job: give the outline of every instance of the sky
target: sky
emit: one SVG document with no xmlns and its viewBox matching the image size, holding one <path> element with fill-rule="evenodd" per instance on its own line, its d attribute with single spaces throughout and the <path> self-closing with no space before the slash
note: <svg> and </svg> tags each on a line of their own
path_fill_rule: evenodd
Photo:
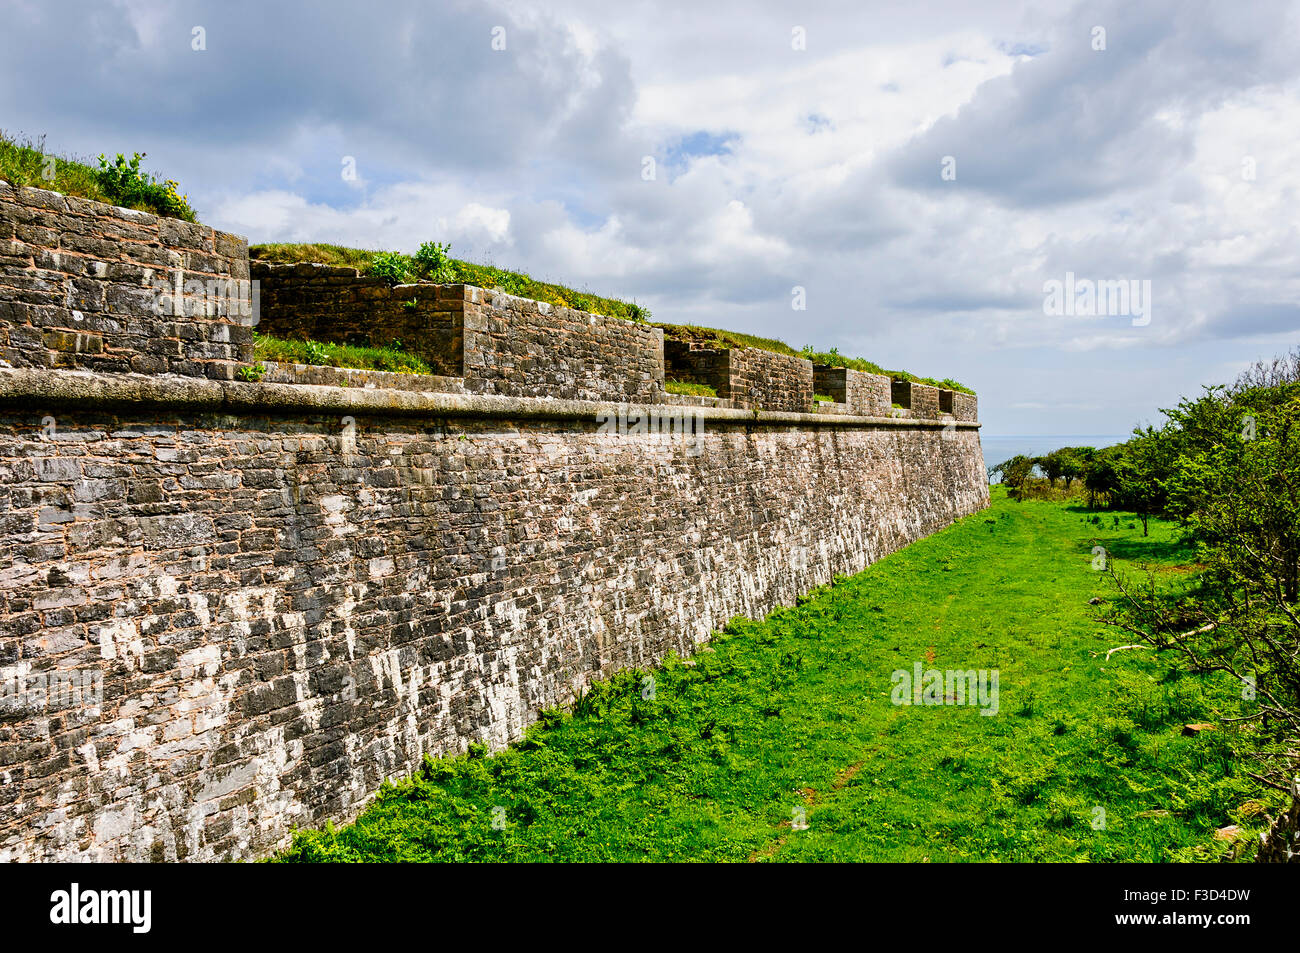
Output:
<svg viewBox="0 0 1300 953">
<path fill-rule="evenodd" d="M 965 384 L 978 391 L 985 434 L 1117 434 L 1160 419 L 1159 409 L 1296 344 L 1300 310 L 1300 5 L 1280 2 L 923 2 L 794 3 L 555 0 L 548 2 L 168 2 L 144 0 L 0 0 L 0 129 L 44 138 L 49 151 L 85 156 L 145 151 L 145 166 L 179 181 L 204 223 L 261 241 L 319 241 L 411 252 L 424 240 L 451 242 L 451 254 L 650 306 L 655 320 L 744 330 Z M 1124 282 L 1128 306 L 1114 292 L 1096 315 L 1077 297 L 1088 282 Z"/>
</svg>

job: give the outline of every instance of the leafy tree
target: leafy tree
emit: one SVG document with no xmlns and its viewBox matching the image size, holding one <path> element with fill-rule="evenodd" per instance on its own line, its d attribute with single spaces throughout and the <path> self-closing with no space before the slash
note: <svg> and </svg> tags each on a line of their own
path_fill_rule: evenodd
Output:
<svg viewBox="0 0 1300 953">
<path fill-rule="evenodd" d="M 1063 477 L 1062 465 L 1063 461 L 1061 449 L 1041 457 L 1035 458 L 1035 462 L 1039 469 L 1046 475 L 1050 487 L 1054 487 L 1056 480 Z"/>
<path fill-rule="evenodd" d="M 1002 482 L 1008 489 L 1011 496 L 1018 501 L 1023 500 L 1023 491 L 1035 465 L 1035 459 L 1024 455 L 1016 456 L 989 469 L 990 477 L 1000 474 Z"/>
<path fill-rule="evenodd" d="M 1116 457 L 1114 465 L 1115 484 L 1110 494 L 1111 505 L 1123 509 L 1134 510 L 1142 524 L 1144 537 L 1148 535 L 1149 518 L 1165 511 L 1168 499 L 1166 484 L 1174 473 L 1177 442 L 1161 432 L 1149 427 L 1124 445 L 1125 451 Z"/>
<path fill-rule="evenodd" d="M 1183 521 L 1206 567 L 1191 588 L 1174 600 L 1150 583 L 1143 589 L 1115 575 L 1122 597 L 1121 612 L 1109 620 L 1159 648 L 1176 650 L 1195 670 L 1227 672 L 1242 683 L 1244 696 L 1258 702 L 1242 719 L 1258 722 L 1247 756 L 1261 767 L 1252 774 L 1260 783 L 1292 794 L 1291 807 L 1276 817 L 1261 846 L 1260 858 L 1300 860 L 1300 809 L 1291 780 L 1300 764 L 1300 497 L 1300 385 L 1266 369 L 1235 388 L 1208 388 L 1203 395 L 1166 412 L 1170 423 L 1161 431 L 1146 430 L 1108 459 L 1114 478 L 1113 499 L 1142 513 L 1163 510 Z M 1089 490 L 1104 486 L 1100 467 L 1089 470 Z"/>
<path fill-rule="evenodd" d="M 1058 457 L 1058 468 L 1067 490 L 1072 486 L 1073 481 L 1082 477 L 1090 460 L 1095 453 L 1094 447 L 1066 447 L 1054 452 Z"/>
<path fill-rule="evenodd" d="M 1117 469 L 1125 453 L 1125 445 L 1104 448 L 1093 455 L 1084 468 L 1083 477 L 1090 507 L 1096 507 L 1099 502 L 1110 502 L 1119 487 L 1119 477 Z"/>
</svg>

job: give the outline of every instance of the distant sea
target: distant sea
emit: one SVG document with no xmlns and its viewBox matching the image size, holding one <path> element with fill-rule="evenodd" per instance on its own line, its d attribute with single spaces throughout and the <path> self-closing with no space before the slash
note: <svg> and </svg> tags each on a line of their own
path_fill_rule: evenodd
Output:
<svg viewBox="0 0 1300 953">
<path fill-rule="evenodd" d="M 1021 454 L 1028 456 L 1040 456 L 1065 446 L 1088 446 L 1102 448 L 1126 441 L 1132 434 L 1114 435 L 980 435 L 986 467 L 990 467 Z"/>
</svg>

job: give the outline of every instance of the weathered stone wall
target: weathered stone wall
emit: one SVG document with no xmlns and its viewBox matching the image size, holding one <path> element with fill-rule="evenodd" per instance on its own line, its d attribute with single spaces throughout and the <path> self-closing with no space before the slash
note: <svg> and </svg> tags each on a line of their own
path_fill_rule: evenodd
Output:
<svg viewBox="0 0 1300 953">
<path fill-rule="evenodd" d="M 351 819 L 382 782 L 478 739 L 501 747 L 547 706 L 564 704 L 595 677 L 692 649 L 735 615 L 758 616 L 988 504 L 974 398 L 953 395 L 954 426 L 937 421 L 938 389 L 921 390 L 906 419 L 888 420 L 888 380 L 848 371 L 842 404 L 812 414 L 812 362 L 749 348 L 688 353 L 682 360 L 718 389 L 719 399 L 665 396 L 662 330 L 459 285 L 390 287 L 345 268 L 258 265 L 261 330 L 285 336 L 386 345 L 395 337 L 441 372 L 422 376 L 268 363 L 259 382 L 234 379 L 237 365 L 251 363 L 251 290 L 214 297 L 208 283 L 250 278 L 244 240 L 197 226 L 0 183 L 0 362 L 0 643 L 0 860 L 214 860 L 263 856 L 286 844 L 292 827 Z M 700 423 L 673 436 L 607 424 L 619 412 L 631 419 Z"/>
<path fill-rule="evenodd" d="M 705 385 L 714 388 L 720 399 L 727 399 L 730 392 L 730 350 L 709 348 L 694 343 L 666 338 L 664 345 L 665 375 L 669 378 L 685 382 Z"/>
<path fill-rule="evenodd" d="M 845 404 L 845 412 L 865 416 L 889 416 L 891 408 L 891 383 L 888 377 L 845 368 L 816 364 L 814 368 L 814 384 L 816 392 L 832 397 L 836 402 Z"/>
<path fill-rule="evenodd" d="M 814 393 L 830 397 L 836 403 L 846 403 L 846 381 L 845 368 L 831 366 L 819 364 L 814 364 Z"/>
<path fill-rule="evenodd" d="M 810 360 L 754 348 L 733 349 L 730 353 L 730 388 L 728 397 L 739 406 L 768 410 L 803 411 L 811 408 L 813 395 L 813 366 Z"/>
<path fill-rule="evenodd" d="M 459 376 L 463 373 L 463 334 L 464 286 L 423 284 L 393 286 L 380 279 L 360 275 L 358 269 L 310 263 L 278 264 L 253 260 L 249 271 L 260 287 L 259 333 L 292 339 L 325 341 L 386 348 L 399 341 L 403 349 L 421 357 L 438 375 Z"/>
<path fill-rule="evenodd" d="M 917 382 L 910 382 L 911 402 L 910 407 L 913 416 L 923 418 L 939 418 L 939 388 Z"/>
<path fill-rule="evenodd" d="M 720 398 L 728 400 L 736 407 L 780 411 L 806 412 L 812 408 L 814 389 L 814 372 L 812 363 L 806 359 L 753 348 L 712 349 L 669 340 L 664 346 L 669 377 L 713 386 Z"/>
<path fill-rule="evenodd" d="M 708 385 L 734 407 L 779 411 L 811 411 L 813 393 L 826 393 L 845 405 L 830 412 L 874 416 L 891 415 L 891 380 L 886 376 L 810 363 L 807 359 L 753 348 L 715 348 L 663 337 L 662 330 L 646 324 L 582 312 L 464 285 L 388 285 L 379 279 L 363 276 L 355 269 L 312 264 L 279 265 L 253 261 L 251 274 L 261 282 L 261 332 L 282 336 L 384 346 L 394 340 L 425 359 L 439 376 L 464 377 L 463 388 L 470 393 L 652 403 L 663 400 L 665 378 Z M 910 408 L 910 416 L 932 419 L 941 416 L 938 388 L 895 381 L 892 400 Z"/>
<path fill-rule="evenodd" d="M 953 401 L 953 416 L 960 421 L 976 421 L 978 417 L 978 400 L 975 395 L 958 392 L 954 392 Z"/>
<path fill-rule="evenodd" d="M 338 387 L 354 387 L 368 390 L 389 389 L 423 392 L 467 393 L 462 378 L 432 375 L 350 368 L 270 362 L 261 363 L 261 381 L 269 383 L 304 384 Z"/>
<path fill-rule="evenodd" d="M 518 736 L 540 708 L 569 701 L 577 687 L 618 668 L 651 664 L 670 650 L 687 653 L 736 614 L 757 617 L 987 505 L 988 490 L 977 430 L 968 424 L 946 435 L 936 421 L 877 422 L 708 408 L 702 438 L 600 433 L 596 405 L 294 385 L 136 380 L 105 385 L 108 376 L 0 371 L 0 506 L 6 543 L 0 557 L 0 688 L 92 672 L 102 679 L 102 701 L 0 702 L 0 860 L 209 860 L 261 856 L 286 844 L 291 828 L 353 817 L 382 780 L 415 769 L 423 755 L 454 751 L 479 738 L 497 747 Z"/>
<path fill-rule="evenodd" d="M 464 377 L 464 386 L 475 393 L 598 400 L 655 401 L 663 396 L 663 331 L 646 324 L 573 310 L 461 284 L 437 285 L 427 283 L 392 286 L 379 279 L 360 275 L 357 269 L 313 264 L 270 264 L 254 260 L 251 274 L 261 282 L 260 332 L 277 336 L 378 346 L 400 341 L 404 349 L 422 357 L 438 375 Z"/>
<path fill-rule="evenodd" d="M 890 379 L 886 376 L 851 370 L 847 372 L 847 390 L 850 412 L 869 416 L 888 416 L 891 409 L 890 390 Z"/>
<path fill-rule="evenodd" d="M 657 402 L 664 394 L 663 330 L 644 323 L 597 315 L 468 286 L 450 286 L 464 290 L 464 373 L 466 386 L 471 392 L 525 397 L 640 402 Z"/>
<path fill-rule="evenodd" d="M 203 226 L 32 188 L 15 188 L 0 180 L 0 360 L 14 367 L 57 367 L 231 378 L 238 362 L 250 359 L 252 343 L 252 304 L 245 239 Z"/>
</svg>

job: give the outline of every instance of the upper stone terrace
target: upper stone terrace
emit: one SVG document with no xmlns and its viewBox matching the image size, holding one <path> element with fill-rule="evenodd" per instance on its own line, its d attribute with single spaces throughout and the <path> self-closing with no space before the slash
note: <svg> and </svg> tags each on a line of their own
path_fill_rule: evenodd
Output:
<svg viewBox="0 0 1300 953">
<path fill-rule="evenodd" d="M 579 311 L 462 284 L 391 285 L 348 267 L 249 261 L 246 239 L 197 225 L 33 188 L 17 188 L 0 181 L 0 365 L 19 367 L 164 374 L 232 380 L 254 362 L 253 329 L 283 337 L 385 346 L 396 339 L 436 371 L 430 375 L 399 375 L 297 365 L 274 365 L 265 372 L 267 382 L 372 387 L 531 398 L 648 404 L 667 403 L 765 411 L 976 421 L 978 403 L 973 395 L 844 368 L 815 364 L 805 358 L 749 347 L 716 347 L 665 339 L 663 330 L 648 324 Z M 667 394 L 666 378 L 710 385 L 717 398 Z"/>
<path fill-rule="evenodd" d="M 466 285 L 415 284 L 391 286 L 354 268 L 314 264 L 281 264 L 252 261 L 251 274 L 261 286 L 260 331 L 277 336 L 380 346 L 396 341 L 469 393 L 647 403 L 678 403 L 760 410 L 849 414 L 858 416 L 978 419 L 975 396 L 911 381 L 899 390 L 887 376 L 816 364 L 807 359 L 756 348 L 716 348 L 665 338 L 661 328 L 628 320 L 587 313 Z M 665 379 L 709 385 L 718 397 L 686 397 L 665 393 Z M 832 397 L 831 403 L 814 401 L 814 393 Z"/>
</svg>

